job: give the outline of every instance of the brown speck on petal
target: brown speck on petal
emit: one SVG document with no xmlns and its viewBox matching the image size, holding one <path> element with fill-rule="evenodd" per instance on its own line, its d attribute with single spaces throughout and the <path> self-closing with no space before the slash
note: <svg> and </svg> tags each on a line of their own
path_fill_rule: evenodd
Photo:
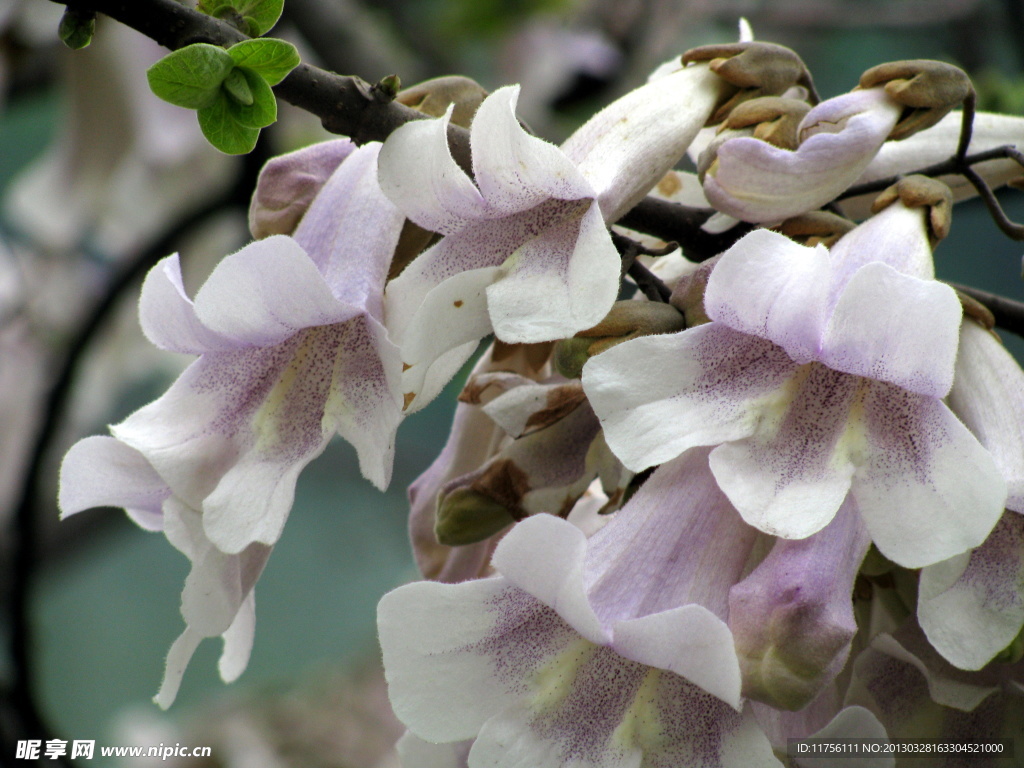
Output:
<svg viewBox="0 0 1024 768">
<path fill-rule="evenodd" d="M 404 399 L 403 410 L 407 409 L 415 398 L 415 393 L 404 393 Z"/>
<path fill-rule="evenodd" d="M 463 301 L 461 300 L 457 300 L 453 302 L 453 303 L 456 308 L 463 306 Z"/>
<path fill-rule="evenodd" d="M 413 367 L 409 364 L 403 362 L 403 372 L 404 372 L 412 368 Z"/>
</svg>

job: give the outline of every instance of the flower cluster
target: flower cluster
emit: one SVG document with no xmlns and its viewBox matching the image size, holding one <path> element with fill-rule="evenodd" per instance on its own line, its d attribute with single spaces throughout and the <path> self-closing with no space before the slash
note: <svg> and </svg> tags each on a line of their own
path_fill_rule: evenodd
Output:
<svg viewBox="0 0 1024 768">
<path fill-rule="evenodd" d="M 379 632 L 394 710 L 410 732 L 398 745 L 407 765 L 654 768 L 804 765 L 787 742 L 812 737 L 1001 739 L 1012 735 L 1024 712 L 1024 374 L 992 331 L 992 315 L 934 276 L 933 251 L 951 227 L 953 201 L 969 193 L 913 171 L 1024 135 L 1020 120 L 974 114 L 966 75 L 948 65 L 923 61 L 889 63 L 868 71 L 852 92 L 820 102 L 804 65 L 793 51 L 751 41 L 696 49 L 657 72 L 556 146 L 535 137 L 517 119 L 515 86 L 457 105 L 441 117 L 399 127 L 384 143 L 356 147 L 346 138 L 273 159 L 263 171 L 250 211 L 254 242 L 224 259 L 192 300 L 184 290 L 177 256 L 168 257 L 149 273 L 139 304 L 146 336 L 158 347 L 197 356 L 164 396 L 68 452 L 62 471 L 61 506 L 65 515 L 104 503 L 122 506 L 140 526 L 160 531 L 193 563 L 181 598 L 186 629 L 172 648 L 158 703 L 172 702 L 186 664 L 202 637 L 223 636 L 226 680 L 244 669 L 254 635 L 253 588 L 289 514 L 298 473 L 338 433 L 357 448 L 362 475 L 381 488 L 390 482 L 395 432 L 403 417 L 427 405 L 492 333 L 492 346 L 479 358 L 460 397 L 450 439 L 434 463 L 410 488 L 412 542 L 424 578 L 386 595 L 379 606 Z M 696 254 L 615 224 L 644 200 L 697 208 L 700 243 L 714 243 L 713 254 Z M 456 106 L 473 114 L 468 128 L 472 160 L 460 165 L 448 144 Z M 1024 177 L 1011 158 L 979 169 L 993 184 Z M 688 152 L 697 174 L 672 170 Z M 899 177 L 879 195 L 862 186 Z"/>
</svg>

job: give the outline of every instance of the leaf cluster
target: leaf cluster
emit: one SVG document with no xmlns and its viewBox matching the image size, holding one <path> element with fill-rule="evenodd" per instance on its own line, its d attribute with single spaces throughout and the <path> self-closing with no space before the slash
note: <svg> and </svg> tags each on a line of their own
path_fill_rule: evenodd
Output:
<svg viewBox="0 0 1024 768">
<path fill-rule="evenodd" d="M 252 151 L 262 128 L 277 120 L 277 103 L 272 88 L 300 63 L 298 52 L 290 43 L 270 37 L 243 41 L 226 49 L 206 43 L 192 44 L 173 52 L 152 66 L 147 73 L 149 84 L 155 94 L 171 104 L 195 110 L 204 136 L 214 147 L 227 154 L 243 154 Z M 201 0 L 199 10 L 245 27 L 244 32 L 260 34 L 272 27 L 280 15 L 283 0 Z"/>
</svg>

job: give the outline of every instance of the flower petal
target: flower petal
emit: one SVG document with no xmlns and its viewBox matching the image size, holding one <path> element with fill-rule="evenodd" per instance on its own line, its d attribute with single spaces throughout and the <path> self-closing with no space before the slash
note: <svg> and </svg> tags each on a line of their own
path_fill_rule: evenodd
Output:
<svg viewBox="0 0 1024 768">
<path fill-rule="evenodd" d="M 598 324 L 612 307 L 618 291 L 621 262 L 596 205 L 591 205 L 579 221 L 570 219 L 549 228 L 537 238 L 529 241 L 510 255 L 503 265 L 506 275 L 487 290 L 488 308 L 496 336 L 503 341 L 513 343 L 534 343 L 567 337 Z"/>
<path fill-rule="evenodd" d="M 724 85 L 722 80 L 703 63 L 686 67 L 650 82 L 626 94 L 595 115 L 568 138 L 561 148 L 578 165 L 580 171 L 596 191 L 603 218 L 610 223 L 615 221 L 643 198 L 681 158 L 712 112 Z"/>
<path fill-rule="evenodd" d="M 583 371 L 584 390 L 601 420 L 609 447 L 628 468 L 636 471 L 668 461 L 694 445 L 712 445 L 749 436 L 754 431 L 763 402 L 776 398 L 776 390 L 790 377 L 797 366 L 785 352 L 774 344 L 711 322 L 676 334 L 642 337 L 618 345 L 589 360 Z"/>
<path fill-rule="evenodd" d="M 183 283 L 178 255 L 174 254 L 158 262 L 149 272 L 143 284 L 139 302 L 140 325 L 146 337 L 156 346 L 165 350 L 197 355 L 208 351 L 233 349 L 240 345 L 235 341 L 209 329 L 197 318 L 193 304 L 186 294 Z"/>
<path fill-rule="evenodd" d="M 823 102 L 811 110 L 801 123 L 800 132 L 805 137 L 795 152 L 779 148 L 753 137 L 738 137 L 725 142 L 719 147 L 716 163 L 705 177 L 704 186 L 708 199 L 718 210 L 745 221 L 758 223 L 778 221 L 818 208 L 832 200 L 858 178 L 882 145 L 900 116 L 901 107 L 880 88 L 855 91 Z"/>
<path fill-rule="evenodd" d="M 804 538 L 820 530 L 832 519 L 848 493 L 855 468 L 848 430 L 850 412 L 860 387 L 859 380 L 813 363 L 800 368 L 788 383 L 781 388 L 775 401 L 762 408 L 753 435 L 720 445 L 711 454 L 710 465 L 719 485 L 747 523 L 767 533 L 785 538 Z"/>
<path fill-rule="evenodd" d="M 495 91 L 485 99 L 475 114 L 471 127 L 471 142 L 475 180 L 485 200 L 497 215 L 503 216 L 526 210 L 549 198 L 572 200 L 594 197 L 593 190 L 570 159 L 557 147 L 527 133 L 515 118 L 515 108 L 519 92 L 519 86 L 506 86 Z"/>
<path fill-rule="evenodd" d="M 913 569 L 939 562 L 981 544 L 1002 515 L 1007 487 L 991 456 L 940 400 L 912 393 L 883 382 L 871 382 L 863 398 L 866 450 L 866 462 L 858 468 L 851 490 L 876 545 L 890 560 Z"/>
<path fill-rule="evenodd" d="M 609 641 L 608 632 L 601 625 L 591 606 L 584 590 L 583 575 L 583 560 L 586 550 L 586 539 L 580 530 L 565 521 L 550 515 L 535 515 L 517 524 L 502 540 L 492 558 L 492 564 L 510 582 L 551 608 L 578 633 L 591 642 L 602 644 Z"/>
<path fill-rule="evenodd" d="M 221 261 L 196 295 L 195 314 L 206 327 L 241 343 L 256 346 L 268 346 L 281 343 L 303 328 L 327 325 L 348 319 L 358 310 L 337 300 L 311 258 L 293 239 L 285 236 L 273 236 L 252 243 Z"/>
<path fill-rule="evenodd" d="M 254 238 L 259 239 L 275 234 L 291 235 L 311 203 L 335 169 L 357 148 L 348 137 L 321 142 L 272 158 L 261 169 L 249 210 L 249 227 Z"/>
<path fill-rule="evenodd" d="M 798 363 L 818 358 L 826 317 L 827 286 L 831 278 L 832 268 L 829 253 L 824 247 L 807 248 L 776 232 L 760 229 L 747 234 L 722 255 L 711 274 L 704 298 L 705 311 L 708 317 L 735 330 L 767 339 L 782 347 Z"/>
<path fill-rule="evenodd" d="M 845 286 L 833 310 L 824 335 L 820 360 L 833 369 L 890 383 L 919 394 L 943 397 L 952 385 L 962 309 L 955 292 L 947 285 L 906 275 L 883 263 L 878 262 L 867 265 L 857 271 Z"/>
<path fill-rule="evenodd" d="M 930 642 L 947 660 L 960 669 L 979 670 L 1015 639 L 1024 625 L 1024 535 L 1024 516 L 1007 511 L 984 543 L 973 551 L 924 568 L 921 573 L 918 612 L 919 621 Z"/>
<path fill-rule="evenodd" d="M 501 578 L 489 578 L 455 585 L 421 582 L 405 586 L 386 594 L 378 606 L 378 627 L 390 697 L 396 715 L 415 734 L 431 742 L 460 741 L 474 737 L 489 718 L 514 702 L 526 674 L 545 665 L 550 647 L 561 648 L 575 633 L 539 602 Z M 499 653 L 504 661 L 496 666 L 492 655 Z M 563 626 L 549 638 L 548 629 Z M 530 637 L 538 641 L 531 646 Z"/>
<path fill-rule="evenodd" d="M 163 528 L 162 504 L 172 494 L 166 483 L 138 451 L 111 437 L 93 436 L 78 441 L 66 454 L 61 466 L 59 500 L 62 518 L 93 507 L 108 506 L 124 507 L 132 519 L 145 529 L 157 531 Z"/>
<path fill-rule="evenodd" d="M 851 598 L 855 578 L 871 541 L 852 501 L 847 500 L 831 523 L 813 536 L 800 540 L 777 539 L 770 553 L 751 574 L 731 588 L 728 617 L 743 672 L 743 695 L 786 709 L 799 710 L 810 704 L 844 667 L 857 628 Z"/>
<path fill-rule="evenodd" d="M 379 322 L 383 322 L 383 292 L 393 254 L 397 245 L 405 217 L 383 193 L 377 182 L 379 144 L 371 143 L 355 151 L 330 177 L 312 203 L 294 234 L 295 241 L 306 251 L 323 276 L 332 293 L 339 301 L 362 309 Z"/>
<path fill-rule="evenodd" d="M 995 336 L 971 321 L 964 321 L 962 325 L 953 386 L 949 394 L 949 406 L 989 452 L 1007 482 L 1009 494 L 1006 504 L 1011 509 L 1024 514 L 1024 371 Z"/>
<path fill-rule="evenodd" d="M 386 196 L 413 221 L 427 230 L 447 235 L 459 231 L 470 221 L 488 215 L 489 209 L 478 189 L 451 156 L 447 140 L 447 131 L 451 108 L 444 118 L 433 120 L 417 120 L 404 124 L 391 133 L 381 149 L 379 159 L 379 183 Z"/>
</svg>

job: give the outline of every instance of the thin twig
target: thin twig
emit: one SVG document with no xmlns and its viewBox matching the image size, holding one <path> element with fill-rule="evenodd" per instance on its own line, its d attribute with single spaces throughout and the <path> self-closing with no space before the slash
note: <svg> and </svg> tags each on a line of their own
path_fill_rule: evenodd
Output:
<svg viewBox="0 0 1024 768">
<path fill-rule="evenodd" d="M 992 314 L 997 327 L 1024 338 L 1024 302 L 1014 300 L 1007 297 L 957 283 L 949 282 L 950 286 L 974 299 L 986 307 Z"/>
<path fill-rule="evenodd" d="M 903 177 L 907 175 L 920 175 L 932 177 L 962 173 L 962 168 L 971 166 L 987 161 L 997 159 L 1012 159 L 1024 168 L 1024 155 L 1012 145 L 1005 145 L 973 154 L 964 156 L 962 161 L 958 161 L 956 156 L 920 169 L 851 187 L 838 196 L 835 200 L 843 200 L 862 195 L 881 191 L 896 183 Z"/>
</svg>

